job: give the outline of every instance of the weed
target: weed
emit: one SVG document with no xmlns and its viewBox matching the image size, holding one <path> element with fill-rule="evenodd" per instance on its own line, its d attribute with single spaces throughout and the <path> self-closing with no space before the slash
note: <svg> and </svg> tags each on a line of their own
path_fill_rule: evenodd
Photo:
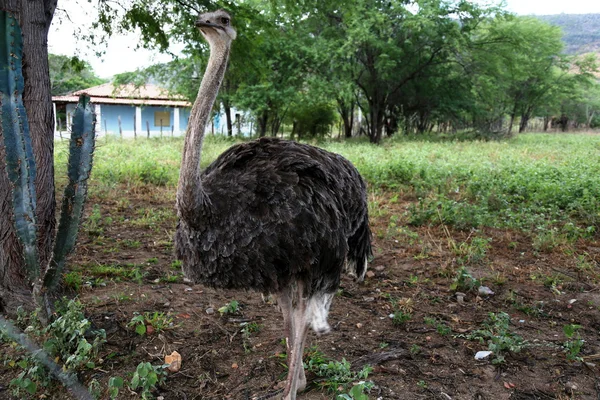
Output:
<svg viewBox="0 0 600 400">
<path fill-rule="evenodd" d="M 342 394 L 338 394 L 337 399 L 340 400 L 368 400 L 369 398 L 367 394 L 374 386 L 373 382 L 367 381 L 360 381 L 352 387 L 348 393 Z"/>
<path fill-rule="evenodd" d="M 100 236 L 104 231 L 102 224 L 102 217 L 99 204 L 94 204 L 93 208 L 84 224 L 84 228 L 90 236 Z"/>
<path fill-rule="evenodd" d="M 243 345 L 245 353 L 249 353 L 250 351 L 250 345 L 249 340 L 251 336 L 252 333 L 255 333 L 260 331 L 261 327 L 258 323 L 254 322 L 248 322 L 250 323 L 244 322 L 246 323 L 242 323 L 242 329 L 241 329 L 243 341 Z"/>
<path fill-rule="evenodd" d="M 141 399 L 146 400 L 153 399 L 152 391 L 165 382 L 166 376 L 165 365 L 159 366 L 154 366 L 148 362 L 141 362 L 136 368 L 130 383 L 130 388 L 133 390 L 140 390 Z"/>
<path fill-rule="evenodd" d="M 429 325 L 435 327 L 436 331 L 436 332 L 442 336 L 446 336 L 452 333 L 452 329 L 442 321 L 436 318 L 428 317 L 424 317 L 424 321 L 426 325 Z"/>
<path fill-rule="evenodd" d="M 141 242 L 138 240 L 124 239 L 122 242 L 123 247 L 131 249 L 137 249 L 141 246 Z"/>
<path fill-rule="evenodd" d="M 167 272 L 166 276 L 163 278 L 161 279 L 165 282 L 170 283 L 174 283 L 181 282 L 183 277 L 182 276 L 180 273 L 173 273 Z"/>
<path fill-rule="evenodd" d="M 130 321 L 127 325 L 129 327 L 135 327 L 135 332 L 142 336 L 148 332 L 148 326 L 151 326 L 156 333 L 160 332 L 173 327 L 173 318 L 167 313 L 154 311 L 153 313 L 147 312 L 140 314 L 136 312 Z"/>
<path fill-rule="evenodd" d="M 65 286 L 71 289 L 76 292 L 79 292 L 82 286 L 83 282 L 82 276 L 80 272 L 78 271 L 72 271 L 65 274 L 64 275 L 64 282 Z"/>
<path fill-rule="evenodd" d="M 451 250 L 459 257 L 458 262 L 465 265 L 480 263 L 486 259 L 490 245 L 491 239 L 486 239 L 478 237 L 474 237 L 468 242 L 463 242 L 458 245 L 452 241 Z"/>
<path fill-rule="evenodd" d="M 408 313 L 405 313 L 401 311 L 397 311 L 393 313 L 393 317 L 392 320 L 393 324 L 399 326 L 403 325 L 407 322 L 412 319 L 412 314 Z"/>
<path fill-rule="evenodd" d="M 452 283 L 450 286 L 450 290 L 455 291 L 468 292 L 477 288 L 481 285 L 481 281 L 473 277 L 467 270 L 463 265 L 457 271 Z"/>
<path fill-rule="evenodd" d="M 111 400 L 117 398 L 120 389 L 124 387 L 124 382 L 122 378 L 117 376 L 118 377 L 110 377 L 108 381 L 108 393 Z"/>
<path fill-rule="evenodd" d="M 141 266 L 133 264 L 119 265 L 120 264 L 112 265 L 104 265 L 93 265 L 88 267 L 88 270 L 91 275 L 111 278 L 117 281 L 122 280 L 131 280 L 137 283 L 141 283 L 145 274 L 142 270 Z"/>
<path fill-rule="evenodd" d="M 91 394 L 94 399 L 99 399 L 102 393 L 102 389 L 100 383 L 97 379 L 93 378 L 88 385 L 88 392 Z"/>
<path fill-rule="evenodd" d="M 475 331 L 465 336 L 458 335 L 458 337 L 465 337 L 470 340 L 477 340 L 481 343 L 488 343 L 488 350 L 493 351 L 494 357 L 491 363 L 498 364 L 505 362 L 505 353 L 518 353 L 529 344 L 520 337 L 509 330 L 510 319 L 509 315 L 504 312 L 498 313 L 489 313 L 487 318 L 483 323 L 483 328 Z"/>
<path fill-rule="evenodd" d="M 582 326 L 574 324 L 570 324 L 563 327 L 563 332 L 567 339 L 563 344 L 563 348 L 566 355 L 567 360 L 572 361 L 576 361 L 581 362 L 582 358 L 580 355 L 580 351 L 584 344 L 584 340 L 580 338 L 579 330 Z"/>
<path fill-rule="evenodd" d="M 84 316 L 82 303 L 71 300 L 57 303 L 56 312 L 57 318 L 45 328 L 41 328 L 36 322 L 37 318 L 34 314 L 28 317 L 21 311 L 16 323 L 24 325 L 29 321 L 35 322 L 25 328 L 25 332 L 42 342 L 42 349 L 56 362 L 61 364 L 64 371 L 70 373 L 79 371 L 88 368 L 95 368 L 95 361 L 98 357 L 98 352 L 101 346 L 105 341 L 105 334 L 103 330 L 94 331 L 90 330 L 91 324 Z M 21 392 L 25 392 L 31 395 L 35 394 L 40 387 L 47 387 L 51 381 L 50 373 L 38 360 L 28 353 L 26 353 L 15 360 L 10 360 L 9 365 L 22 370 L 10 383 L 13 394 L 17 397 L 21 397 Z M 15 343 L 14 346 L 19 350 L 25 350 Z"/>
<path fill-rule="evenodd" d="M 392 305 L 393 311 L 392 316 L 391 314 L 393 324 L 399 326 L 403 325 L 407 322 L 412 318 L 413 306 L 413 299 L 409 298 L 394 299 L 393 297 L 389 296 L 388 297 Z"/>
<path fill-rule="evenodd" d="M 428 385 L 427 384 L 424 380 L 420 380 L 417 384 L 417 386 L 418 386 L 423 389 L 427 389 Z"/>
<path fill-rule="evenodd" d="M 410 352 L 413 356 L 418 354 L 422 351 L 421 350 L 420 346 L 419 346 L 415 344 L 411 345 L 409 352 L 410 350 Z"/>
<path fill-rule="evenodd" d="M 364 366 L 362 370 L 357 373 L 353 373 L 350 368 L 350 363 L 344 359 L 341 361 L 331 361 L 319 365 L 318 368 L 312 370 L 318 377 L 322 378 L 320 385 L 324 388 L 333 393 L 337 393 L 340 387 L 345 388 L 352 382 L 358 379 L 366 379 L 372 370 L 371 366 Z"/>
<path fill-rule="evenodd" d="M 544 252 L 550 252 L 555 248 L 566 244 L 567 240 L 565 236 L 559 233 L 558 227 L 549 228 L 545 227 L 540 227 L 537 233 L 532 242 L 532 247 L 536 250 Z"/>
<path fill-rule="evenodd" d="M 219 308 L 218 310 L 221 315 L 230 314 L 237 314 L 239 311 L 239 302 L 235 300 L 232 300 L 232 301 Z"/>
</svg>

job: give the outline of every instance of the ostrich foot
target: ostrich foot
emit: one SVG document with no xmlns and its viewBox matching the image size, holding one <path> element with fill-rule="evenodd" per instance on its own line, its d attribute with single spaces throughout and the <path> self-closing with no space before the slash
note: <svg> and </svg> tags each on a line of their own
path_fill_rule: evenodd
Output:
<svg viewBox="0 0 600 400">
<path fill-rule="evenodd" d="M 252 400 L 282 400 L 283 398 L 283 388 L 264 394 L 260 395 L 252 396 Z"/>
<path fill-rule="evenodd" d="M 299 393 L 305 390 L 307 386 L 307 382 L 304 370 L 301 370 L 297 381 L 296 392 Z M 275 387 L 279 390 L 284 390 L 287 384 L 287 381 L 280 381 Z"/>
</svg>

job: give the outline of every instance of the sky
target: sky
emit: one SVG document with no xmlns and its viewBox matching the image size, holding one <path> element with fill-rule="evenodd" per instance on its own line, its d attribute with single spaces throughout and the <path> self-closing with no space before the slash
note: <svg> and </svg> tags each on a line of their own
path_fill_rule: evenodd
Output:
<svg viewBox="0 0 600 400">
<path fill-rule="evenodd" d="M 145 49 L 136 49 L 136 45 L 139 41 L 139 34 L 131 33 L 124 35 L 116 35 L 109 39 L 106 45 L 100 45 L 93 48 L 86 42 L 76 39 L 74 34 L 80 22 L 90 23 L 96 18 L 93 3 L 85 0 L 61 0 L 58 5 L 66 8 L 64 4 L 77 5 L 73 7 L 68 7 L 68 18 L 64 11 L 58 10 L 53 20 L 49 35 L 49 49 L 51 53 L 72 56 L 77 55 L 90 63 L 96 74 L 105 79 L 119 73 L 131 71 L 157 63 L 170 61 L 172 56 Z M 542 15 L 563 13 L 568 14 L 600 13 L 600 0 L 505 0 L 507 10 L 520 15 L 529 15 L 533 14 Z M 96 55 L 96 51 L 104 51 L 100 57 Z M 482 3 L 490 3 L 490 1 L 476 0 Z M 498 1 L 491 0 L 492 4 Z M 177 52 L 177 49 L 171 51 Z"/>
</svg>

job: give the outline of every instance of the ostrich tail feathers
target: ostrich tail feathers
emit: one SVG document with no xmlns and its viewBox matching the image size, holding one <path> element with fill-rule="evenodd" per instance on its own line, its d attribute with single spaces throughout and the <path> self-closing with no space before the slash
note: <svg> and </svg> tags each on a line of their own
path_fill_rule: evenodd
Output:
<svg viewBox="0 0 600 400">
<path fill-rule="evenodd" d="M 349 238 L 348 243 L 349 247 L 348 262 L 348 273 L 353 276 L 355 276 L 357 281 L 363 281 L 366 273 L 367 272 L 368 260 L 372 256 L 371 233 L 369 226 L 368 216 L 366 213 L 362 222 L 357 230 L 352 237 Z"/>
</svg>

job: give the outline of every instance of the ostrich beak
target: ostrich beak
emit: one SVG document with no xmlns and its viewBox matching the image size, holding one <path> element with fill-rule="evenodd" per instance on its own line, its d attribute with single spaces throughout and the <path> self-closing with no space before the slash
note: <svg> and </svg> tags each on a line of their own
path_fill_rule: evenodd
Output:
<svg viewBox="0 0 600 400">
<path fill-rule="evenodd" d="M 199 28 L 207 28 L 222 29 L 222 27 L 221 26 L 214 23 L 212 23 L 209 21 L 208 20 L 206 21 L 199 19 L 195 21 L 195 26 Z"/>
</svg>

